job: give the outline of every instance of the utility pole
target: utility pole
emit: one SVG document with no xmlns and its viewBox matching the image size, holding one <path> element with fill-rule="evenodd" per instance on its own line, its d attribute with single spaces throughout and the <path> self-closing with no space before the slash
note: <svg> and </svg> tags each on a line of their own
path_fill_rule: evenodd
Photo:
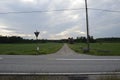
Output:
<svg viewBox="0 0 120 80">
<path fill-rule="evenodd" d="M 87 4 L 87 0 L 85 0 L 85 4 L 86 14 L 86 22 L 87 34 L 87 45 L 88 53 L 90 51 L 90 47 L 89 40 L 89 26 L 88 13 L 88 9 Z"/>
</svg>

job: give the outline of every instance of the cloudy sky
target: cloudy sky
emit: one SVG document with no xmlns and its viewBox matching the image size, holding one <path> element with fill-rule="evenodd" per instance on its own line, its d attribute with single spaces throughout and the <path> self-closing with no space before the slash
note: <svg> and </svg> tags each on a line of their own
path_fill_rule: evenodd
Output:
<svg viewBox="0 0 120 80">
<path fill-rule="evenodd" d="M 84 7 L 85 9 L 84 1 L 86 0 L 0 0 L 0 35 L 9 36 L 20 36 L 25 38 L 34 39 L 35 37 L 33 32 L 37 30 L 40 31 L 40 35 L 39 38 L 46 39 L 61 39 L 71 37 L 77 38 L 75 37 L 80 36 L 86 36 L 86 32 L 85 11 Z M 119 11 L 117 12 L 110 12 L 106 11 L 96 10 L 89 9 L 89 23 L 90 35 L 94 36 L 95 38 L 104 37 L 120 37 L 120 0 L 88 0 L 88 8 L 102 9 L 106 10 Z M 63 9 L 80 9 L 78 10 L 74 10 L 56 11 L 52 11 L 55 10 L 61 10 Z M 10 12 L 31 12 L 32 10 L 32 13 L 9 13 Z M 49 12 L 33 12 L 35 11 L 51 11 Z M 7 13 L 9 14 L 1 14 L 3 13 Z"/>
</svg>

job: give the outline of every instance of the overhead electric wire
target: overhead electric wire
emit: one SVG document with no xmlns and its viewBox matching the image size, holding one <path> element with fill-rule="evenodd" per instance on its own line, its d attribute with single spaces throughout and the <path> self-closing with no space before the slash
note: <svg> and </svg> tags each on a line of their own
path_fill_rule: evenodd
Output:
<svg viewBox="0 0 120 80">
<path fill-rule="evenodd" d="M 83 8 L 78 8 L 74 9 L 64 9 L 52 10 L 43 10 L 39 11 L 41 10 L 33 11 L 27 11 L 15 12 L 1 12 L 0 14 L 13 14 L 11 13 L 15 14 L 26 13 L 38 13 L 51 12 L 64 11 L 69 11 L 76 10 L 85 9 Z"/>
<path fill-rule="evenodd" d="M 51 10 L 45 10 L 41 11 L 43 10 L 39 11 L 41 10 L 33 11 L 26 11 L 12 12 L 1 12 L 0 14 L 15 14 L 28 13 L 41 13 L 52 12 L 65 11 L 72 11 L 76 10 L 74 11 L 84 9 L 86 8 L 76 8 L 74 9 L 65 9 Z M 120 11 L 112 10 L 103 9 L 91 8 L 87 8 L 90 10 L 95 10 L 109 12 L 113 12 L 120 13 Z"/>
<path fill-rule="evenodd" d="M 108 12 L 115 12 L 120 13 L 120 11 L 112 10 L 103 9 L 91 8 L 87 8 L 91 10 L 96 10 Z"/>
</svg>

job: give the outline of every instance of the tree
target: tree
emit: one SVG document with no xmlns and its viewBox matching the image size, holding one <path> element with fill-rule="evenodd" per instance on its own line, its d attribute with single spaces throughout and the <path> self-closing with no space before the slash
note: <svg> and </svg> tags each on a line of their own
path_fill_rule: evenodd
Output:
<svg viewBox="0 0 120 80">
<path fill-rule="evenodd" d="M 70 38 L 69 36 L 68 41 L 71 45 L 72 43 L 73 45 L 74 41 L 73 37 Z"/>
</svg>

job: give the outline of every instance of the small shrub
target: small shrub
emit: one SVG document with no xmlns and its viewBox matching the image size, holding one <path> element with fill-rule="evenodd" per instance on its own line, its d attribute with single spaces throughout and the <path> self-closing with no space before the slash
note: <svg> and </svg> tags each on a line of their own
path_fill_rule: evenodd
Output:
<svg viewBox="0 0 120 80">
<path fill-rule="evenodd" d="M 12 55 L 19 55 L 15 52 L 8 52 L 5 54 Z"/>
</svg>

